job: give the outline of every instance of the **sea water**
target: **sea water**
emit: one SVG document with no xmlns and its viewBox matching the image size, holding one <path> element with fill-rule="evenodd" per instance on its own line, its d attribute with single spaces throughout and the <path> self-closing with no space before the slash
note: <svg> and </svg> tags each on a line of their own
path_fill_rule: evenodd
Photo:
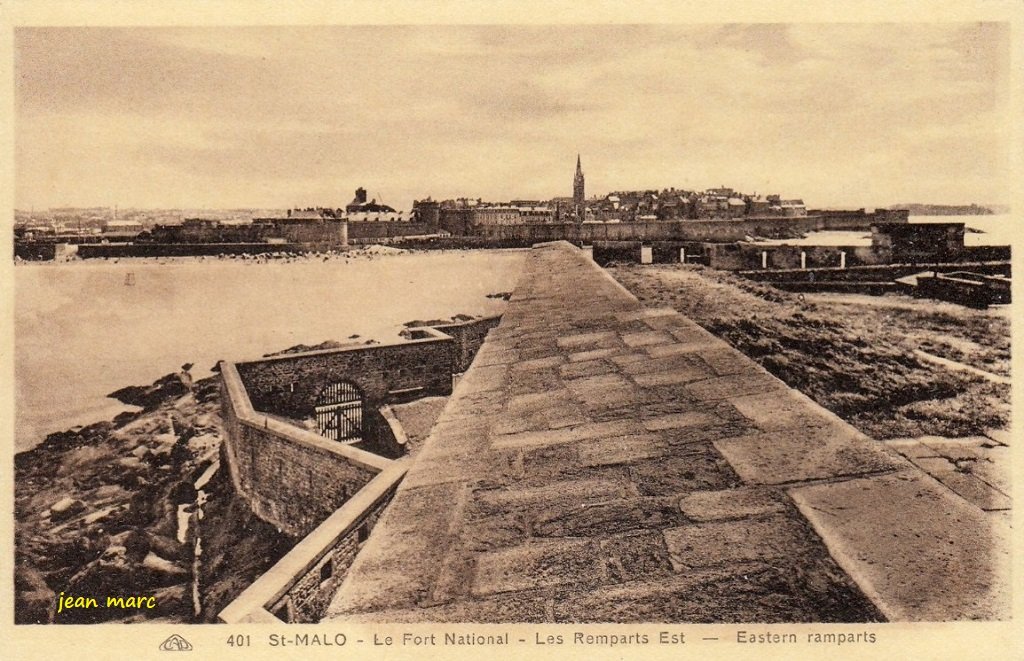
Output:
<svg viewBox="0 0 1024 661">
<path fill-rule="evenodd" d="M 125 407 L 105 396 L 127 385 L 146 385 L 190 362 L 194 378 L 206 376 L 218 360 L 247 360 L 296 345 L 334 340 L 339 342 L 396 341 L 405 321 L 447 318 L 457 314 L 486 315 L 502 312 L 506 301 L 486 295 L 513 290 L 526 256 L 523 251 L 445 251 L 352 258 L 258 263 L 233 259 L 182 260 L 159 264 L 144 260 L 88 261 L 18 265 L 15 270 L 15 433 L 17 450 L 29 449 L 51 432 L 108 418 Z"/>
</svg>

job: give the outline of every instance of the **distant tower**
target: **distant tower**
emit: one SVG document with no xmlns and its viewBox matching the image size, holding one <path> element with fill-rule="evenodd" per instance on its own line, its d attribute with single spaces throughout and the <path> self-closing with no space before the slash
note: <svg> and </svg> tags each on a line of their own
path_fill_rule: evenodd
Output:
<svg viewBox="0 0 1024 661">
<path fill-rule="evenodd" d="M 583 219 L 585 199 L 585 180 L 581 165 L 580 155 L 578 153 L 576 168 L 573 185 L 573 196 L 575 211 L 579 220 Z"/>
</svg>

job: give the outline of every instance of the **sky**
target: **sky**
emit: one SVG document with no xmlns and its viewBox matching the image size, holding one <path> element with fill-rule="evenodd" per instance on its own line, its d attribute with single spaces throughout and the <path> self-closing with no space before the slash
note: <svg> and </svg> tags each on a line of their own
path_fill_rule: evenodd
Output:
<svg viewBox="0 0 1024 661">
<path fill-rule="evenodd" d="M 803 198 L 810 207 L 872 207 L 908 202 L 956 204 L 1009 202 L 1010 113 L 1009 28 L 1004 23 L 798 24 L 619 26 L 387 26 L 174 28 L 17 28 L 15 34 L 15 202 L 17 209 L 75 206 L 187 208 L 344 206 L 359 186 L 395 208 L 408 209 L 413 199 L 471 197 L 499 201 L 570 196 L 577 153 L 582 157 L 588 196 L 619 190 L 672 187 L 701 190 L 722 185 L 748 192 Z"/>
</svg>

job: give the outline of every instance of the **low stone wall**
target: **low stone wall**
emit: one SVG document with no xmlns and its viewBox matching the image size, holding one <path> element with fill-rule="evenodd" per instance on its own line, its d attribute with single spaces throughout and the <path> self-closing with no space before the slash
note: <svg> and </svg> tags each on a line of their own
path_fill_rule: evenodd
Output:
<svg viewBox="0 0 1024 661">
<path fill-rule="evenodd" d="M 526 240 L 536 242 L 564 240 L 575 243 L 592 243 L 596 241 L 693 241 L 726 242 L 741 241 L 750 236 L 773 238 L 791 238 L 807 232 L 825 230 L 869 230 L 871 225 L 880 222 L 907 222 L 908 217 L 904 211 L 879 211 L 865 214 L 828 214 L 800 217 L 750 217 L 734 220 L 688 220 L 610 223 L 576 223 L 484 225 L 472 229 L 475 235 L 494 240 Z"/>
<path fill-rule="evenodd" d="M 285 243 L 272 244 L 268 243 L 126 243 L 122 244 L 84 244 L 79 246 L 78 255 L 82 259 L 148 257 L 207 256 L 276 253 L 290 252 L 299 253 L 317 249 L 328 249 L 328 246 L 315 246 Z"/>
<path fill-rule="evenodd" d="M 501 320 L 501 315 L 497 315 L 469 321 L 449 324 L 434 325 L 432 328 L 449 336 L 454 340 L 455 346 L 452 369 L 453 373 L 461 373 L 466 371 L 483 343 L 490 330 L 498 326 Z"/>
<path fill-rule="evenodd" d="M 390 460 L 348 445 L 337 443 L 268 414 L 254 410 L 234 364 L 221 362 L 220 366 L 222 413 L 226 433 L 224 441 L 228 467 L 236 491 L 245 498 L 256 515 L 292 537 L 301 537 L 307 534 L 390 464 Z"/>
<path fill-rule="evenodd" d="M 424 223 L 420 222 L 393 221 L 389 222 L 355 221 L 348 224 L 348 241 L 353 242 L 363 242 L 374 239 L 384 239 L 401 237 L 425 235 L 437 230 Z"/>
<path fill-rule="evenodd" d="M 17 258 L 29 261 L 50 261 L 55 259 L 56 249 L 56 244 L 51 241 L 14 241 L 14 253 Z"/>
<path fill-rule="evenodd" d="M 267 622 L 286 622 L 313 623 L 321 619 L 363 543 L 390 502 L 407 469 L 408 458 L 393 462 L 350 500 L 338 509 L 217 615 L 224 623 Z"/>
<path fill-rule="evenodd" d="M 374 408 L 396 396 L 412 392 L 421 395 L 446 395 L 452 392 L 452 367 L 456 361 L 457 345 L 451 336 L 423 327 L 421 337 L 410 341 L 281 355 L 237 364 L 237 369 L 255 409 L 301 420 L 311 414 L 317 397 L 325 385 L 339 381 L 349 381 L 358 386 L 369 407 Z"/>
<path fill-rule="evenodd" d="M 614 262 L 641 263 L 642 241 L 595 241 L 593 245 L 592 258 L 599 266 L 604 266 Z"/>
<path fill-rule="evenodd" d="M 710 244 L 706 246 L 705 252 L 708 258 L 708 266 L 723 270 L 734 270 L 822 268 L 840 268 L 845 263 L 845 267 L 885 264 L 891 260 L 891 251 L 870 246 L 816 246 L 782 245 L 747 243 L 733 243 L 731 244 Z"/>
</svg>

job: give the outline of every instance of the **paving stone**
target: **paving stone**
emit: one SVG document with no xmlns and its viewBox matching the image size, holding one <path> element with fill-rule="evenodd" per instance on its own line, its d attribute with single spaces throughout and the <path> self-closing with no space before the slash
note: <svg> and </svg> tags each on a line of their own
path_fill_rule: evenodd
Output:
<svg viewBox="0 0 1024 661">
<path fill-rule="evenodd" d="M 644 348 L 648 355 L 654 358 L 661 358 L 669 356 L 691 354 L 700 355 L 712 349 L 717 349 L 720 345 L 722 341 L 708 337 L 700 340 L 687 342 L 678 342 L 671 344 L 647 346 Z"/>
<path fill-rule="evenodd" d="M 700 522 L 751 517 L 784 512 L 786 508 L 778 493 L 773 490 L 753 488 L 740 488 L 718 491 L 701 491 L 693 492 L 680 499 L 679 507 L 683 514 L 691 520 Z"/>
<path fill-rule="evenodd" d="M 460 534 L 461 543 L 469 552 L 476 553 L 490 551 L 514 546 L 524 543 L 529 535 L 529 526 L 521 511 L 501 511 L 496 514 L 475 518 L 467 517 Z"/>
<path fill-rule="evenodd" d="M 549 503 L 561 499 L 571 499 L 577 502 L 615 500 L 627 497 L 632 494 L 629 483 L 624 480 L 602 479 L 583 479 L 579 480 L 560 480 L 534 487 L 485 490 L 476 490 L 473 497 L 491 508 L 489 512 L 502 508 L 524 508 L 539 503 Z"/>
<path fill-rule="evenodd" d="M 652 498 L 634 498 L 625 500 L 584 503 L 563 502 L 559 504 L 546 505 L 531 513 L 529 523 L 532 534 L 536 537 L 598 537 L 635 530 L 664 528 L 682 523 L 683 519 L 673 500 Z"/>
<path fill-rule="evenodd" d="M 495 448 L 525 448 L 563 443 L 570 443 L 590 439 L 615 436 L 639 432 L 641 428 L 638 422 L 633 420 L 613 420 L 611 421 L 585 424 L 576 427 L 536 432 L 527 432 L 493 437 L 490 444 Z"/>
<path fill-rule="evenodd" d="M 811 430 L 785 430 L 717 440 L 713 443 L 745 482 L 757 484 L 778 484 L 797 481 L 855 475 L 901 468 L 906 466 L 905 460 L 844 424 L 836 424 Z"/>
<path fill-rule="evenodd" d="M 722 420 L 713 414 L 697 411 L 686 411 L 686 412 L 663 415 L 643 419 L 642 423 L 645 429 L 652 431 L 700 426 L 710 426 L 721 424 Z"/>
<path fill-rule="evenodd" d="M 823 409 L 813 405 L 790 391 L 773 391 L 766 393 L 760 393 L 739 397 L 731 397 L 727 401 L 734 406 L 742 416 L 750 421 L 757 427 L 766 431 L 789 429 L 805 429 L 822 426 L 834 422 L 836 418 Z"/>
<path fill-rule="evenodd" d="M 677 572 L 684 572 L 690 569 L 744 561 L 769 561 L 796 556 L 806 551 L 807 534 L 798 523 L 786 517 L 777 516 L 772 518 L 696 524 L 667 529 L 663 532 L 671 561 Z"/>
<path fill-rule="evenodd" d="M 512 364 L 518 362 L 518 353 L 513 349 L 485 351 L 486 343 L 477 354 L 473 362 L 477 367 Z"/>
<path fill-rule="evenodd" d="M 642 387 L 650 387 L 666 385 L 691 383 L 707 377 L 707 373 L 702 369 L 698 367 L 691 367 L 666 371 L 661 371 L 652 373 L 640 374 L 633 376 L 634 383 Z"/>
<path fill-rule="evenodd" d="M 554 355 L 542 358 L 537 358 L 530 360 L 520 361 L 512 366 L 513 372 L 518 371 L 527 371 L 531 370 L 555 367 L 566 361 L 564 357 L 560 355 Z"/>
<path fill-rule="evenodd" d="M 990 486 L 974 475 L 959 472 L 954 470 L 940 475 L 932 475 L 943 484 L 965 499 L 983 510 L 1011 510 L 1011 501 L 1009 497 Z"/>
<path fill-rule="evenodd" d="M 508 377 L 508 365 L 492 365 L 470 370 L 464 374 L 460 380 L 460 385 L 463 391 L 470 391 L 480 393 L 490 390 L 501 390 L 505 388 Z"/>
<path fill-rule="evenodd" d="M 660 437 L 653 434 L 614 437 L 580 443 L 577 449 L 580 463 L 587 466 L 599 465 L 620 464 L 660 456 L 670 451 L 670 446 Z"/>
<path fill-rule="evenodd" d="M 559 369 L 560 376 L 564 379 L 573 379 L 604 374 L 612 373 L 616 371 L 616 367 L 611 363 L 604 360 L 598 359 L 594 360 L 579 362 L 572 362 L 562 365 Z"/>
<path fill-rule="evenodd" d="M 622 335 L 621 340 L 626 346 L 633 347 L 639 347 L 651 345 L 669 344 L 676 342 L 675 338 L 667 333 L 660 331 L 649 330 L 644 332 L 632 333 Z"/>
<path fill-rule="evenodd" d="M 736 374 L 703 380 L 687 385 L 686 390 L 699 400 L 710 401 L 781 390 L 785 388 L 784 384 L 766 373 L 751 371 L 740 374 Z"/>
<path fill-rule="evenodd" d="M 481 554 L 477 558 L 477 567 L 472 589 L 474 595 L 484 595 L 525 590 L 562 584 L 573 584 L 579 586 L 600 582 L 604 575 L 599 546 L 594 541 L 584 540 L 560 539 L 536 541 L 508 549 Z"/>
<path fill-rule="evenodd" d="M 971 468 L 971 472 L 979 478 L 1008 496 L 1012 493 L 1011 471 L 1012 459 L 1009 448 L 1004 446 L 991 450 L 985 460 L 978 461 Z"/>
<path fill-rule="evenodd" d="M 570 335 L 561 337 L 557 339 L 557 346 L 564 348 L 568 348 L 574 351 L 604 348 L 615 346 L 619 346 L 619 340 L 617 334 L 613 331 L 606 330 L 602 331 Z"/>
<path fill-rule="evenodd" d="M 912 459 L 912 463 L 927 473 L 937 478 L 943 475 L 953 472 L 957 467 L 945 457 L 933 456 L 926 456 L 924 457 L 917 457 Z"/>
<path fill-rule="evenodd" d="M 678 316 L 678 312 L 671 308 L 666 307 L 654 308 L 649 308 L 645 307 L 625 312 L 616 313 L 613 317 L 616 321 L 623 322 L 638 320 L 644 320 L 661 317 L 667 317 Z"/>
<path fill-rule="evenodd" d="M 790 493 L 799 508 L 823 538 L 833 557 L 891 621 L 944 621 L 960 619 L 999 619 L 1009 617 L 1009 528 L 914 469 L 887 475 L 790 489 Z"/>
<path fill-rule="evenodd" d="M 1007 446 L 1011 445 L 1011 440 L 1012 436 L 1009 430 L 995 429 L 984 430 L 985 436 L 1000 444 Z"/>
<path fill-rule="evenodd" d="M 677 496 L 694 491 L 727 489 L 738 485 L 740 481 L 736 474 L 724 459 L 708 445 L 699 446 L 691 446 L 687 454 L 672 454 L 653 459 L 632 463 L 629 467 L 629 472 L 640 494 L 646 496 Z"/>
<path fill-rule="evenodd" d="M 628 362 L 620 362 L 618 357 L 612 359 L 619 364 L 623 372 L 634 376 L 640 374 L 671 371 L 684 371 L 701 375 L 704 379 L 716 376 L 705 363 L 696 354 L 677 354 L 656 358 L 652 358 L 642 353 L 633 354 L 634 358 Z"/>
<path fill-rule="evenodd" d="M 924 457 L 934 458 L 938 456 L 935 451 L 914 439 L 896 439 L 892 440 L 887 440 L 883 443 L 888 447 L 893 449 L 912 461 Z"/>
<path fill-rule="evenodd" d="M 708 364 L 715 373 L 722 376 L 750 371 L 752 361 L 741 352 L 733 347 L 721 342 L 716 346 L 708 348 L 700 353 L 701 358 Z"/>
<path fill-rule="evenodd" d="M 609 362 L 617 366 L 619 370 L 627 373 L 631 373 L 631 366 L 637 363 L 643 363 L 648 362 L 648 356 L 644 353 L 636 351 L 621 352 L 616 355 L 612 356 L 607 359 Z"/>
<path fill-rule="evenodd" d="M 603 348 L 572 353 L 567 356 L 570 362 L 588 361 L 597 359 L 610 357 L 620 353 L 621 349 L 617 348 Z"/>
<path fill-rule="evenodd" d="M 562 382 L 554 368 L 550 368 L 521 372 L 513 372 L 510 379 L 508 391 L 512 396 L 523 395 L 536 395 L 541 393 L 558 391 L 562 389 Z"/>
</svg>

